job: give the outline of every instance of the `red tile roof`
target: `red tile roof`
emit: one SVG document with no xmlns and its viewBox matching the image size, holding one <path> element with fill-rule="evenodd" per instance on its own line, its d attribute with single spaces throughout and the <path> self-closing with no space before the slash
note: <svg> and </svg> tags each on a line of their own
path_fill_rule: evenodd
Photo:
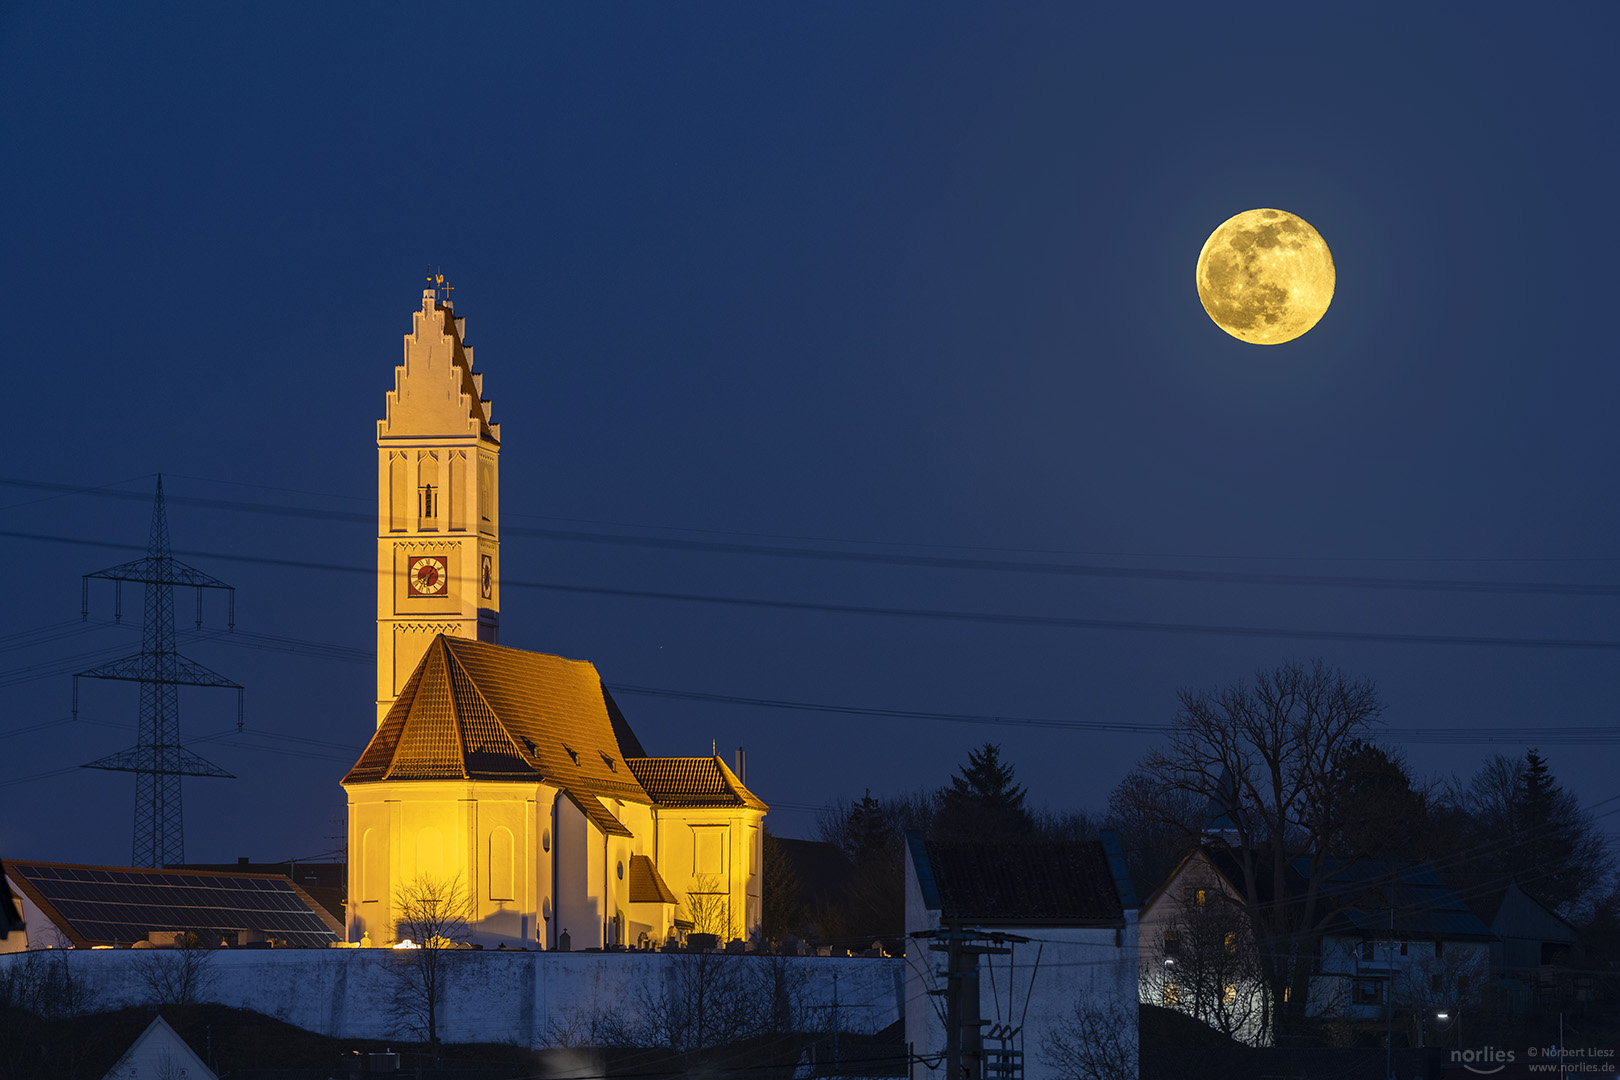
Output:
<svg viewBox="0 0 1620 1080">
<path fill-rule="evenodd" d="M 644 855 L 631 855 L 628 878 L 629 902 L 634 903 L 665 903 L 674 904 L 679 901 L 663 880 L 651 858 Z"/>
<path fill-rule="evenodd" d="M 676 808 L 744 807 L 764 811 L 768 806 L 750 792 L 718 756 L 701 758 L 634 758 L 627 761 L 630 768 L 655 805 Z"/>
<path fill-rule="evenodd" d="M 646 804 L 652 801 L 625 762 L 598 673 L 590 663 L 441 635 L 436 638 L 344 783 L 353 784 L 391 780 L 444 779 L 544 782 L 566 789 L 592 820 L 612 816 L 596 799 L 601 796 Z"/>
</svg>

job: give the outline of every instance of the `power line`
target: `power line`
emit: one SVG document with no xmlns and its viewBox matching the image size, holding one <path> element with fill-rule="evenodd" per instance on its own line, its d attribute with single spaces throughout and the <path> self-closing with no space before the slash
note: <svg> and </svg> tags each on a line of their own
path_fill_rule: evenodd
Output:
<svg viewBox="0 0 1620 1080">
<path fill-rule="evenodd" d="M 1289 639 L 1307 641 L 1329 640 L 1368 643 L 1465 646 L 1595 651 L 1620 651 L 1620 640 L 1348 631 L 1218 625 L 889 607 L 700 594 L 504 579 L 502 589 L 526 589 L 637 600 L 656 600 L 732 607 L 1030 627 Z M 376 568 L 231 553 L 177 550 L 176 555 L 307 570 L 377 575 Z M 135 544 L 0 529 L 0 537 L 105 548 L 140 550 Z"/>
<path fill-rule="evenodd" d="M 1089 578 L 1231 585 L 1553 596 L 1620 596 L 1620 585 L 1462 579 L 1367 577 L 1133 567 L 801 547 L 749 542 L 686 539 L 507 525 L 502 531 L 508 538 L 525 537 L 575 543 L 672 550 L 686 552 L 941 569 Z M 270 504 L 192 496 L 170 496 L 173 504 L 238 513 L 254 513 L 371 525 L 376 519 L 372 513 Z M 67 491 L 133 500 L 137 493 L 1 478 L 0 484 Z M 1120 557 L 1165 557 L 1121 554 Z"/>
<path fill-rule="evenodd" d="M 1610 556 L 1359 556 L 1252 554 L 1197 552 L 1159 552 L 942 544 L 931 542 L 899 541 L 729 530 L 508 512 L 504 515 L 507 520 L 551 521 L 607 527 L 810 543 L 827 543 L 874 547 L 898 547 L 931 550 L 991 552 L 1007 554 L 1062 555 L 1098 558 L 1312 562 L 1482 564 L 1525 563 L 1550 564 L 1575 563 L 1582 564 L 1620 562 L 1620 557 Z M 168 475 L 200 482 L 334 499 L 372 505 L 371 497 L 251 483 L 237 480 L 173 473 Z M 102 490 L 56 485 L 73 493 Z M 19 484 L 44 485 L 38 481 L 14 481 Z M 12 484 L 12 480 L 0 477 L 0 484 Z"/>
</svg>

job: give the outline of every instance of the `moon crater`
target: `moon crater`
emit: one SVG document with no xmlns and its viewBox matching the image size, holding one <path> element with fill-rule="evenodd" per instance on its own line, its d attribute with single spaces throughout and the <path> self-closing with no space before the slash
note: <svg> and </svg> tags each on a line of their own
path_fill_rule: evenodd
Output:
<svg viewBox="0 0 1620 1080">
<path fill-rule="evenodd" d="M 1319 322 L 1332 300 L 1336 278 L 1331 252 L 1318 232 L 1300 217 L 1280 209 L 1255 209 L 1238 214 L 1222 223 L 1205 242 L 1196 267 L 1196 284 L 1201 303 L 1212 320 L 1230 335 L 1254 344 L 1280 344 L 1301 336 Z"/>
</svg>

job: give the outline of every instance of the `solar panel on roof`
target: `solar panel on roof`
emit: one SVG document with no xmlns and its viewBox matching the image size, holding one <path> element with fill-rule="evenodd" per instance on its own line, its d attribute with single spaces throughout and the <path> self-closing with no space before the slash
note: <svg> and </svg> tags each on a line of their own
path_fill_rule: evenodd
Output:
<svg viewBox="0 0 1620 1080">
<path fill-rule="evenodd" d="M 132 942 L 155 930 L 197 930 L 229 938 L 238 930 L 267 931 L 295 946 L 322 947 L 337 938 L 324 919 L 301 899 L 289 881 L 271 877 L 239 878 L 169 871 L 117 870 L 13 864 L 13 871 L 31 884 L 79 936 L 94 943 Z"/>
</svg>

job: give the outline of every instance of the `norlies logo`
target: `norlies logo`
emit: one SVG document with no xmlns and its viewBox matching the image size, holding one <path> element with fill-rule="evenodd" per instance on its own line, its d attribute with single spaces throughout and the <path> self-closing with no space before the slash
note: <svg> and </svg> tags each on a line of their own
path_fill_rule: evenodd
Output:
<svg viewBox="0 0 1620 1080">
<path fill-rule="evenodd" d="M 1480 1048 L 1473 1048 L 1462 1050 L 1452 1050 L 1450 1058 L 1452 1063 L 1461 1065 L 1471 1072 L 1484 1075 L 1490 1075 L 1501 1071 L 1516 1059 L 1515 1051 L 1499 1049 L 1491 1046 Z"/>
</svg>

